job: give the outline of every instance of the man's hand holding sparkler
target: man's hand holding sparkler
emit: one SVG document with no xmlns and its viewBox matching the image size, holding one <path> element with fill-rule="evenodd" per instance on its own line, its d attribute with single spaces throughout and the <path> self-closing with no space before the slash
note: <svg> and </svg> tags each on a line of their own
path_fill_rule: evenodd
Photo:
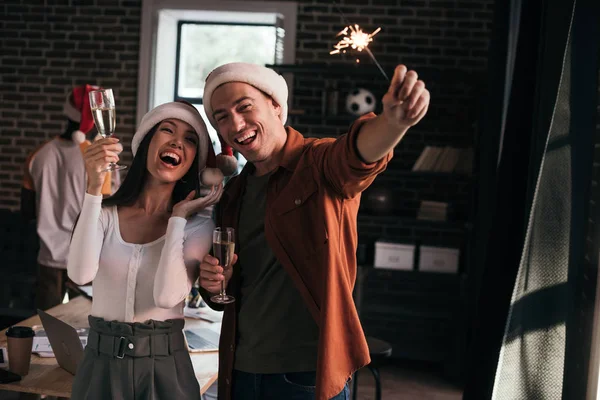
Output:
<svg viewBox="0 0 600 400">
<path fill-rule="evenodd" d="M 408 71 L 405 65 L 398 65 L 395 70 L 393 77 L 387 92 L 382 99 L 383 109 L 382 117 L 383 115 L 394 130 L 406 129 L 417 124 L 424 116 L 428 109 L 430 98 L 430 94 L 422 80 L 418 80 L 418 75 L 414 70 Z"/>
<path fill-rule="evenodd" d="M 405 65 L 397 65 L 388 90 L 382 99 L 383 107 L 382 114 L 364 124 L 359 133 L 357 140 L 357 148 L 362 158 L 367 162 L 374 162 L 382 158 L 396 146 L 410 127 L 414 126 L 424 117 L 427 112 L 430 100 L 430 94 L 423 81 L 419 80 L 416 71 L 408 71 Z"/>
</svg>

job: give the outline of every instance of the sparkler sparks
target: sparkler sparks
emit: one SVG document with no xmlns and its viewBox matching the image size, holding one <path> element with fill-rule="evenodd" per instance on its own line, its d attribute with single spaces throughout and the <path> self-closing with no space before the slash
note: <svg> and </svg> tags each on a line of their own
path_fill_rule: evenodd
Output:
<svg viewBox="0 0 600 400">
<path fill-rule="evenodd" d="M 338 43 L 334 45 L 334 50 L 330 51 L 331 55 L 335 54 L 346 53 L 347 49 L 350 48 L 361 52 L 365 50 L 374 62 L 389 83 L 389 78 L 368 47 L 368 45 L 373 41 L 373 37 L 382 29 L 379 27 L 371 33 L 367 33 L 363 32 L 359 25 L 355 24 L 346 26 L 343 30 L 338 33 L 335 37 L 344 36 Z M 358 58 L 356 62 L 359 62 Z"/>
<path fill-rule="evenodd" d="M 345 53 L 347 48 L 350 47 L 359 51 L 365 50 L 371 41 L 372 43 L 374 37 L 381 29 L 380 27 L 370 34 L 363 32 L 361 28 L 356 23 L 354 26 L 350 25 L 346 27 L 335 36 L 345 36 L 333 47 L 336 48 L 329 53 L 332 54 L 338 54 L 341 52 Z"/>
</svg>

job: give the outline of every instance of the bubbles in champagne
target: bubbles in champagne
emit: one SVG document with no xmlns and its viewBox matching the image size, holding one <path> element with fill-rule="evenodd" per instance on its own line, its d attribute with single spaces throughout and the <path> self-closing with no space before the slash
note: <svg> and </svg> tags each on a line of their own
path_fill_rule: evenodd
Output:
<svg viewBox="0 0 600 400">
<path fill-rule="evenodd" d="M 227 242 L 221 241 L 219 242 L 214 242 L 213 244 L 214 256 L 219 260 L 219 264 L 224 268 L 230 268 L 234 253 L 234 247 L 235 247 L 233 242 Z"/>
<path fill-rule="evenodd" d="M 92 113 L 98 133 L 104 137 L 110 136 L 115 133 L 116 119 L 116 115 L 115 108 L 92 108 Z"/>
</svg>

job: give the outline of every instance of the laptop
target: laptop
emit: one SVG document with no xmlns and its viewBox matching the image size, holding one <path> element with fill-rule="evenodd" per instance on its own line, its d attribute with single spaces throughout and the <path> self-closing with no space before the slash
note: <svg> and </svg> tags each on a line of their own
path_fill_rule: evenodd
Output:
<svg viewBox="0 0 600 400">
<path fill-rule="evenodd" d="M 38 313 L 58 364 L 61 367 L 75 376 L 77 368 L 83 357 L 84 350 L 79 336 L 75 328 L 53 316 L 43 311 L 38 309 Z"/>
<path fill-rule="evenodd" d="M 219 334 L 212 330 L 205 328 L 185 328 L 184 332 L 189 352 L 207 352 L 218 351 L 219 345 Z"/>
</svg>

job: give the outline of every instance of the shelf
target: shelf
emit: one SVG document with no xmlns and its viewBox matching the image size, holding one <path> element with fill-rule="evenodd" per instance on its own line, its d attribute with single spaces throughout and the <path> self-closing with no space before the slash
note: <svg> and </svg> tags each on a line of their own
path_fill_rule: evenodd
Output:
<svg viewBox="0 0 600 400">
<path fill-rule="evenodd" d="M 402 177 L 419 179 L 423 178 L 440 179 L 465 180 L 469 180 L 473 178 L 473 175 L 468 174 L 464 173 L 452 172 L 426 171 L 415 171 L 403 169 L 386 169 L 381 175 L 392 177 Z"/>
<path fill-rule="evenodd" d="M 387 276 L 401 276 L 407 285 L 425 283 L 423 282 L 445 285 L 450 285 L 458 287 L 466 281 L 468 275 L 464 272 L 452 273 L 443 273 L 428 271 L 420 271 L 416 269 L 408 270 L 392 269 L 376 267 L 371 263 L 366 264 L 359 264 L 358 268 L 366 273 L 365 278 L 373 274 Z M 419 293 L 423 292 L 419 289 Z"/>
<path fill-rule="evenodd" d="M 378 76 L 384 79 L 380 71 L 375 64 L 360 63 L 334 62 L 328 64 L 319 63 L 307 64 L 269 64 L 265 66 L 274 70 L 280 73 L 322 74 L 332 76 L 345 76 L 345 75 L 369 77 Z M 425 77 L 429 80 L 447 79 L 454 80 L 460 79 L 468 82 L 473 80 L 478 81 L 486 77 L 484 72 L 465 71 L 457 68 L 453 69 L 449 68 L 445 69 L 423 67 L 418 69 L 419 76 Z M 393 75 L 394 69 L 396 65 L 381 65 L 391 79 Z"/>
<path fill-rule="evenodd" d="M 445 310 L 440 307 L 437 309 L 416 309 L 418 308 L 397 304 L 389 305 L 379 304 L 381 303 L 375 305 L 363 306 L 361 313 L 363 316 L 368 315 L 372 316 L 378 314 L 385 314 L 394 317 L 406 317 L 416 319 L 421 319 L 452 320 L 454 315 L 452 311 L 447 309 Z"/>
<path fill-rule="evenodd" d="M 335 115 L 326 115 L 316 114 L 298 113 L 297 110 L 293 110 L 292 113 L 288 113 L 289 117 L 300 118 L 302 123 L 319 122 L 341 122 L 347 124 L 355 121 L 359 116 L 343 113 Z"/>
<path fill-rule="evenodd" d="M 300 64 L 296 65 L 290 64 L 266 65 L 266 67 L 270 68 L 280 73 L 300 73 L 313 74 L 342 75 L 346 75 L 350 74 L 356 76 L 370 76 L 376 73 L 380 75 L 382 74 L 375 65 L 350 63 L 336 63 L 332 64 Z"/>
<path fill-rule="evenodd" d="M 468 230 L 466 229 L 471 229 L 472 224 L 465 221 L 443 221 L 421 220 L 413 216 L 401 215 L 396 215 L 392 214 L 388 215 L 368 214 L 369 213 L 359 211 L 357 219 L 358 222 L 376 221 L 377 222 L 386 222 L 393 221 L 404 225 L 417 226 L 426 226 L 450 228 Z"/>
</svg>

